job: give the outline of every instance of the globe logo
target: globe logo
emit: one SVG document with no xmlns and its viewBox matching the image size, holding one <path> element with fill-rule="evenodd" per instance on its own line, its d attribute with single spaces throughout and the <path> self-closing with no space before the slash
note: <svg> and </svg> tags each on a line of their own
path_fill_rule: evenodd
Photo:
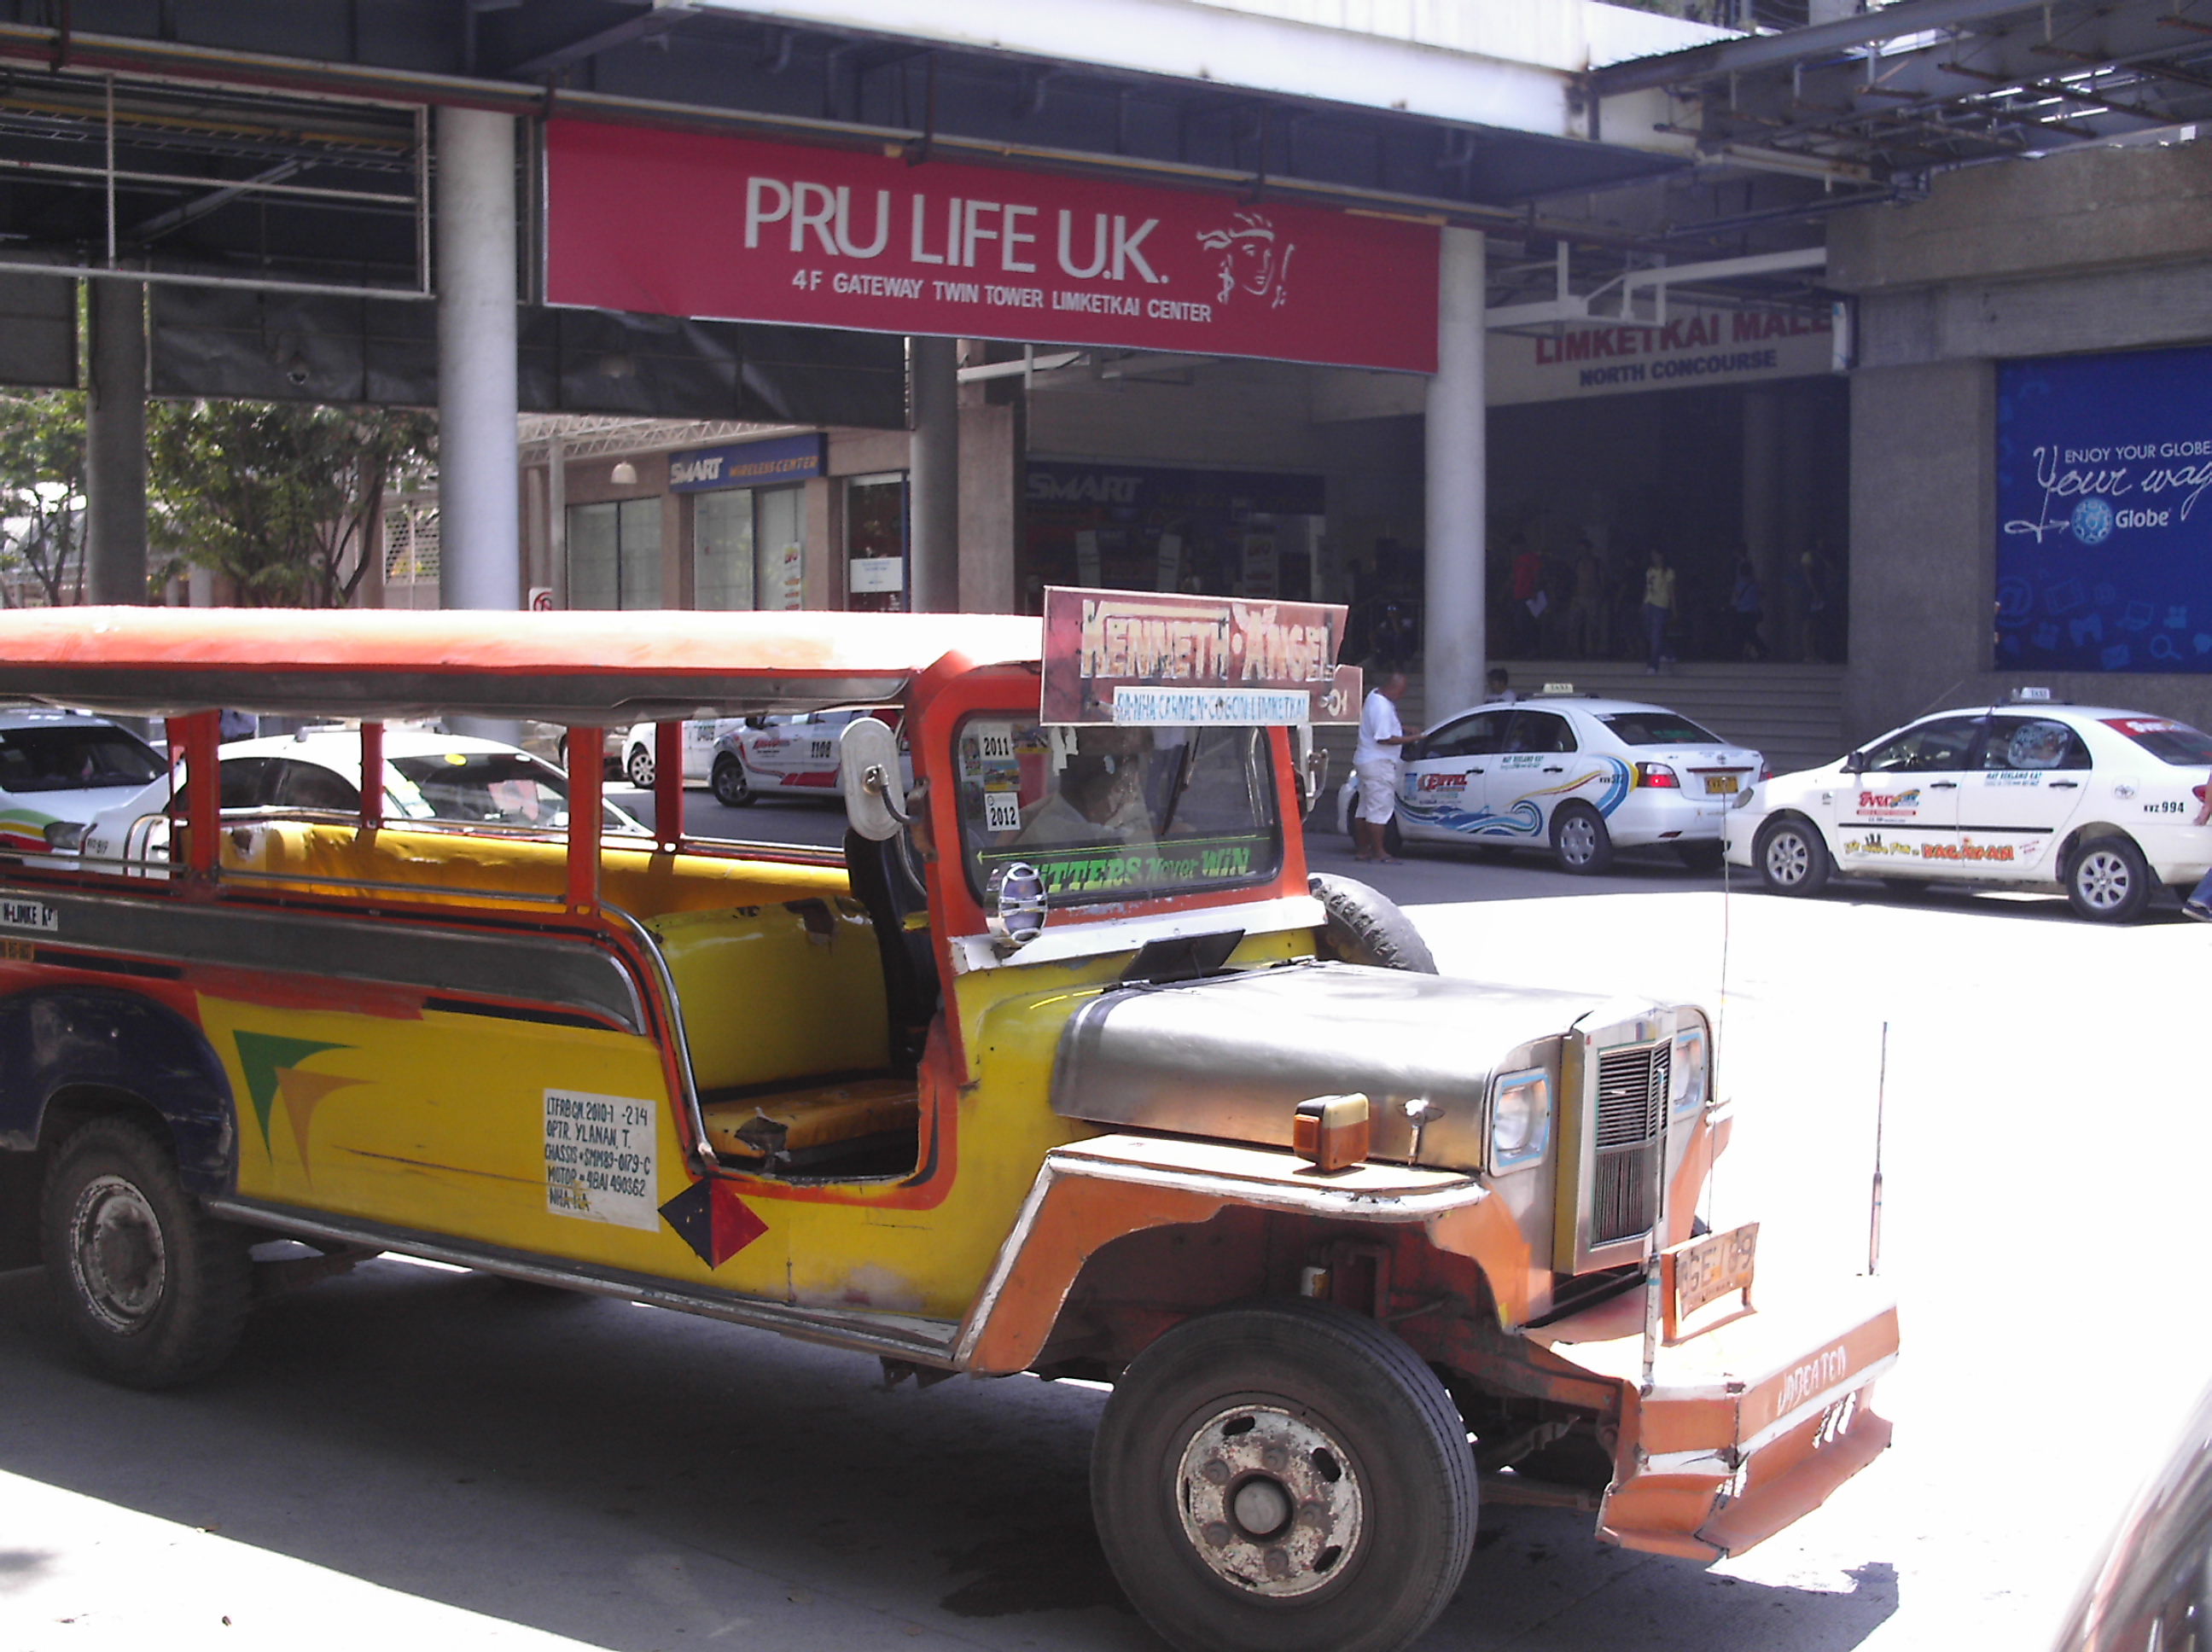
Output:
<svg viewBox="0 0 2212 1652">
<path fill-rule="evenodd" d="M 2081 501 L 2074 509 L 2070 520 L 2071 531 L 2077 541 L 2086 545 L 2098 545 L 2110 538 L 2114 527 L 2114 513 L 2108 502 L 2100 497 L 2088 497 Z"/>
</svg>

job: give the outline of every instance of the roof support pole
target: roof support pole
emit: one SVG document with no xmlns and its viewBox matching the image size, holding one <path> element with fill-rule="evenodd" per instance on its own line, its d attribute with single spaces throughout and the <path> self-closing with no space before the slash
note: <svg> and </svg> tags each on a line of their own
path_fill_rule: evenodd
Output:
<svg viewBox="0 0 2212 1652">
<path fill-rule="evenodd" d="M 362 830 L 375 831 L 384 825 L 384 722 L 369 719 L 360 723 L 361 762 L 360 816 Z"/>
<path fill-rule="evenodd" d="M 959 445 L 957 341 L 951 338 L 914 337 L 908 342 L 909 398 L 913 427 L 910 453 L 911 574 L 908 609 L 919 612 L 949 612 L 958 610 L 958 560 Z"/>
<path fill-rule="evenodd" d="M 1486 555 L 1486 243 L 1480 231 L 1446 227 L 1441 236 L 1437 371 L 1428 385 L 1425 408 L 1425 581 L 1423 721 L 1430 723 L 1480 701 L 1486 665 L 1485 559 Z"/>
<path fill-rule="evenodd" d="M 88 343 L 86 565 L 85 600 L 97 604 L 144 604 L 148 595 L 148 543 L 146 416 L 147 345 L 143 282 L 104 278 L 87 282 Z"/>
<path fill-rule="evenodd" d="M 572 760 L 568 773 L 568 804 L 565 892 L 568 910 L 576 914 L 590 914 L 599 907 L 601 840 L 603 830 L 603 731 L 597 727 L 571 726 L 567 731 Z"/>
<path fill-rule="evenodd" d="M 680 849 L 684 830 L 684 763 L 685 726 L 682 721 L 661 721 L 654 727 L 653 823 L 656 839 L 660 847 L 672 852 Z"/>
<path fill-rule="evenodd" d="M 521 604 L 517 422 L 517 228 L 515 120 L 510 114 L 446 106 L 436 110 L 435 220 L 440 404 L 441 605 L 448 608 L 517 610 Z"/>
<path fill-rule="evenodd" d="M 210 710 L 171 720 L 172 741 L 180 738 L 185 763 L 188 893 L 198 896 L 211 893 L 219 862 L 220 802 L 218 761 L 220 713 Z"/>
</svg>

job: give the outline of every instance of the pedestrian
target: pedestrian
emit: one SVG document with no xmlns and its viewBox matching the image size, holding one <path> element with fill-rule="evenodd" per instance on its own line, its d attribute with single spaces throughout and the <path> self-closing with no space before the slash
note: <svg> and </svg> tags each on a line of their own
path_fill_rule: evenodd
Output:
<svg viewBox="0 0 2212 1652">
<path fill-rule="evenodd" d="M 1735 584 L 1729 602 L 1732 647 L 1736 657 L 1762 662 L 1770 653 L 1760 632 L 1763 617 L 1763 592 L 1749 556 L 1740 554 L 1736 564 Z"/>
<path fill-rule="evenodd" d="M 1647 636 L 1647 674 L 1658 674 L 1663 663 L 1670 663 L 1672 657 L 1666 653 L 1667 629 L 1674 616 L 1677 588 L 1675 571 L 1668 565 L 1662 549 L 1653 547 L 1644 576 L 1643 613 Z"/>
<path fill-rule="evenodd" d="M 1573 590 L 1566 616 L 1566 647 L 1570 656 L 1586 659 L 1603 657 L 1607 645 L 1606 574 L 1601 557 L 1587 533 L 1579 541 L 1574 563 Z"/>
<path fill-rule="evenodd" d="M 2212 872 L 2209 872 L 2184 902 L 2184 911 L 2190 917 L 2201 920 L 2212 921 Z M 2196 788 L 2201 804 L 2192 823 L 2200 829 L 2212 823 L 2212 776 L 2208 776 L 2207 783 Z"/>
<path fill-rule="evenodd" d="M 1800 557 L 1800 580 L 1804 604 L 1802 642 L 1804 659 L 1814 662 L 1826 662 L 1829 657 L 1833 574 L 1822 542 L 1817 539 Z"/>
<path fill-rule="evenodd" d="M 1400 768 L 1399 750 L 1419 735 L 1403 731 L 1396 707 L 1407 685 L 1404 673 L 1390 671 L 1366 696 L 1353 756 L 1357 796 L 1352 825 L 1356 859 L 1363 862 L 1400 864 L 1387 850 L 1383 831 L 1395 813 Z"/>
<path fill-rule="evenodd" d="M 1510 677 L 1506 669 L 1501 666 L 1492 666 L 1487 671 L 1486 703 L 1516 703 L 1520 696 L 1510 686 Z"/>
<path fill-rule="evenodd" d="M 1544 558 L 1521 536 L 1516 535 L 1511 545 L 1510 616 L 1512 641 L 1516 653 L 1525 656 L 1536 653 L 1539 624 L 1549 600 L 1544 590 Z"/>
</svg>

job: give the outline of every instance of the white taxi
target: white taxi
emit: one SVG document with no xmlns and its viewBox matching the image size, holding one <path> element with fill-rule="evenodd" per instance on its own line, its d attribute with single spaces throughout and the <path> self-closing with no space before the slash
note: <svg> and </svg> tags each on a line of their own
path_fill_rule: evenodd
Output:
<svg viewBox="0 0 2212 1652">
<path fill-rule="evenodd" d="M 2024 699 L 2010 704 L 1948 710 L 1922 718 L 1828 765 L 1765 780 L 1729 820 L 1727 853 L 1731 863 L 1753 867 L 1771 893 L 1814 895 L 1835 875 L 1877 877 L 1899 884 L 1940 880 L 2063 890 L 2076 914 L 2091 920 L 2128 921 L 2143 912 L 2161 883 L 2187 890 L 2212 865 L 2212 830 L 2192 823 L 2212 761 L 2212 735 L 2152 714 Z"/>
<path fill-rule="evenodd" d="M 1678 713 L 1643 703 L 1561 695 L 1480 707 L 1442 720 L 1405 749 L 1395 826 L 1401 839 L 1504 847 L 1547 845 L 1565 871 L 1599 874 L 1610 867 L 1616 848 L 1667 844 L 1692 867 L 1718 868 L 1724 816 L 1764 772 L 1759 753 L 1729 743 Z M 1348 780 L 1340 793 L 1338 816 L 1348 831 L 1357 783 Z"/>
<path fill-rule="evenodd" d="M 810 713 L 688 721 L 683 725 L 684 772 L 686 783 L 706 781 L 719 801 L 730 808 L 748 805 L 763 793 L 817 796 L 828 800 L 839 797 L 838 737 L 845 725 L 859 715 L 877 715 L 896 725 L 896 715 L 852 708 Z M 634 784 L 648 788 L 654 782 L 655 762 L 653 724 L 639 724 L 628 735 L 623 768 Z"/>
</svg>

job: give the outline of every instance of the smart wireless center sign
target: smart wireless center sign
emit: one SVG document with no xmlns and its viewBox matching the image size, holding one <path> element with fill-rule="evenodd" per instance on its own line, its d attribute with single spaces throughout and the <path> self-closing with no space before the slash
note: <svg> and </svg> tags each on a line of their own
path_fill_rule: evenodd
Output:
<svg viewBox="0 0 2212 1652">
<path fill-rule="evenodd" d="M 903 155 L 555 119 L 546 130 L 546 295 L 551 303 L 706 319 L 1266 358 L 1426 373 L 1436 367 L 1438 237 L 1434 226 L 1283 202 L 935 161 L 910 166 Z"/>
<path fill-rule="evenodd" d="M 2000 365 L 1996 428 L 1996 667 L 2003 670 L 2212 673 L 2212 348 L 2012 361 Z"/>
</svg>

